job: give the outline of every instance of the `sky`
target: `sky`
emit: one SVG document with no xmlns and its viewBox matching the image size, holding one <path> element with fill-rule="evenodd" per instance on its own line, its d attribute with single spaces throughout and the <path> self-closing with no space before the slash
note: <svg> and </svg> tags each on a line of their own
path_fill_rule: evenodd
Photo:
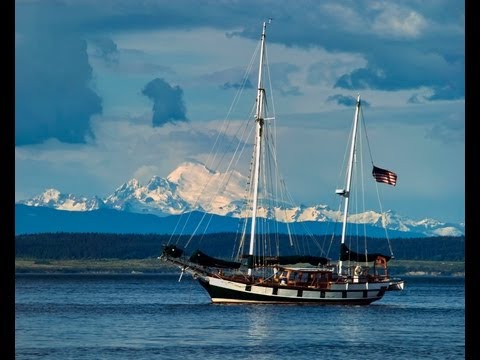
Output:
<svg viewBox="0 0 480 360">
<path fill-rule="evenodd" d="M 86 0 L 26 1 L 16 0 L 15 5 L 15 201 L 31 198 L 50 188 L 80 196 L 107 196 L 133 177 L 145 184 L 154 175 L 165 177 L 186 160 L 204 161 L 221 122 L 225 117 L 260 38 L 263 21 L 273 19 L 267 30 L 267 45 L 278 132 L 278 151 L 285 180 L 293 199 L 305 205 L 331 204 L 338 168 L 345 150 L 345 135 L 352 123 L 355 96 L 361 94 L 375 165 L 397 172 L 397 185 L 388 191 L 384 207 L 412 219 L 432 218 L 444 222 L 463 223 L 465 219 L 465 5 L 462 1 L 444 0 L 421 1 L 329 0 L 265 0 L 261 1 L 209 0 L 143 1 L 115 0 L 93 1 Z"/>
</svg>

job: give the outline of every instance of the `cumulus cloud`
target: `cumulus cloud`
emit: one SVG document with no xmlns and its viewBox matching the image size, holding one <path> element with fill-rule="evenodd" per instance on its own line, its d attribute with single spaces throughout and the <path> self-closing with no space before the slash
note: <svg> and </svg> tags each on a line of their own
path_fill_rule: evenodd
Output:
<svg viewBox="0 0 480 360">
<path fill-rule="evenodd" d="M 388 37 L 409 38 L 414 38 L 420 36 L 421 32 L 426 28 L 427 22 L 421 14 L 409 8 L 390 3 L 373 3 L 375 4 L 371 7 L 380 12 L 374 19 L 372 27 L 380 36 Z"/>
<path fill-rule="evenodd" d="M 183 90 L 178 86 L 172 86 L 163 79 L 157 78 L 146 84 L 141 93 L 153 101 L 153 112 L 152 123 L 154 127 L 162 126 L 167 123 L 183 122 L 188 121 L 186 114 L 186 108 L 183 99 Z"/>
<path fill-rule="evenodd" d="M 50 23 L 47 17 L 39 19 L 35 17 L 33 22 L 23 21 L 18 25 L 17 39 L 15 49 L 15 142 L 17 146 L 40 143 L 50 138 L 54 138 L 67 143 L 84 143 L 87 137 L 92 136 L 90 125 L 90 116 L 103 112 L 101 99 L 90 86 L 92 78 L 92 69 L 88 61 L 86 41 L 76 33 L 68 30 L 58 31 L 54 23 Z"/>
</svg>

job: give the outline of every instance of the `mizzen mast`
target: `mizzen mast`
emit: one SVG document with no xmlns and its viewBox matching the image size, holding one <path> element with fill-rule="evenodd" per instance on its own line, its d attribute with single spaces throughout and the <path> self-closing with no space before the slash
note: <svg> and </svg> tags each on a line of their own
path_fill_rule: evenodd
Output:
<svg viewBox="0 0 480 360">
<path fill-rule="evenodd" d="M 335 193 L 344 197 L 344 209 L 342 230 L 341 241 L 342 246 L 345 242 L 346 232 L 348 217 L 349 201 L 351 184 L 352 178 L 353 166 L 355 158 L 356 145 L 356 141 L 360 108 L 361 104 L 360 95 L 358 95 L 357 99 L 356 108 L 353 127 L 352 138 L 348 164 L 346 185 L 345 189 L 337 189 Z M 342 262 L 343 261 L 339 260 L 338 265 L 338 273 L 342 275 Z"/>
</svg>

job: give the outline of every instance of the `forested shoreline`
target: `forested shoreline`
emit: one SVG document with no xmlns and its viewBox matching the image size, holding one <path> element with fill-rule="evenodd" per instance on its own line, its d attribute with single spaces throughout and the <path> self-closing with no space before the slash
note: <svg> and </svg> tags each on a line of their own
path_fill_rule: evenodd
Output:
<svg viewBox="0 0 480 360">
<path fill-rule="evenodd" d="M 107 259 L 145 259 L 158 257 L 162 250 L 162 245 L 178 241 L 178 236 L 173 239 L 171 235 L 145 234 L 116 234 L 94 233 L 38 233 L 40 234 L 17 235 L 15 239 L 15 258 L 22 258 L 52 260 Z M 390 244 L 396 260 L 439 261 L 465 261 L 465 236 L 460 237 L 432 237 L 404 239 L 406 238 L 390 239 L 389 243 L 384 239 L 369 239 L 369 251 L 377 251 L 387 253 Z M 177 243 L 183 243 L 190 238 L 190 253 L 199 248 L 213 256 L 224 257 L 231 253 L 231 249 L 224 244 L 229 244 L 228 238 L 232 238 L 236 235 L 232 233 L 220 233 L 193 237 L 186 236 Z M 310 238 L 298 236 L 298 240 L 302 248 Z M 284 235 L 279 238 L 280 242 L 288 243 L 288 237 Z M 338 252 L 332 251 L 329 257 L 334 259 L 338 256 Z M 332 240 L 337 243 L 338 238 Z M 325 242 L 325 238 L 320 240 Z"/>
</svg>

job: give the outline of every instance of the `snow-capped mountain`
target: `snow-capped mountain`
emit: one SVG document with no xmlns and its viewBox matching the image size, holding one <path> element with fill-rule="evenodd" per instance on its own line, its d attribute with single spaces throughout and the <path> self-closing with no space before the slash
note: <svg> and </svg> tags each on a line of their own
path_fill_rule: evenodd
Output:
<svg viewBox="0 0 480 360">
<path fill-rule="evenodd" d="M 155 176 L 148 182 L 146 186 L 142 186 L 136 179 L 132 179 L 115 190 L 113 194 L 107 197 L 104 202 L 107 207 L 113 209 L 137 213 L 147 213 L 161 216 L 168 214 L 179 214 L 189 210 L 189 203 L 182 199 L 176 192 L 176 186 L 168 181 L 159 177 Z"/>
<path fill-rule="evenodd" d="M 176 215 L 196 210 L 224 216 L 239 217 L 244 216 L 243 203 L 243 196 L 247 179 L 241 174 L 237 172 L 223 173 L 212 171 L 202 164 L 197 162 L 188 162 L 182 164 L 165 179 L 154 175 L 146 185 L 140 184 L 138 180 L 132 179 L 115 190 L 113 194 L 103 199 L 96 197 L 90 199 L 69 194 L 61 194 L 58 190 L 50 189 L 32 199 L 20 202 L 25 205 L 47 207 L 59 210 L 78 211 L 88 211 L 103 208 L 107 208 L 134 213 L 151 214 L 159 216 Z M 368 211 L 357 214 L 352 214 L 349 221 L 353 223 L 366 224 L 404 232 L 412 232 L 421 233 L 427 236 L 460 236 L 464 234 L 464 224 L 446 224 L 433 219 L 413 220 L 399 215 L 391 211 L 380 213 Z M 273 209 L 260 208 L 257 215 L 285 222 L 300 222 L 305 221 L 328 222 L 341 222 L 341 213 L 324 205 L 315 206 L 277 207 Z"/>
<path fill-rule="evenodd" d="M 20 202 L 25 205 L 32 206 L 40 206 L 53 208 L 58 210 L 75 211 L 87 211 L 96 210 L 105 207 L 104 201 L 98 197 L 89 198 L 85 197 L 80 197 L 70 194 L 63 194 L 55 189 L 47 189 L 45 192 L 31 199 Z"/>
</svg>

